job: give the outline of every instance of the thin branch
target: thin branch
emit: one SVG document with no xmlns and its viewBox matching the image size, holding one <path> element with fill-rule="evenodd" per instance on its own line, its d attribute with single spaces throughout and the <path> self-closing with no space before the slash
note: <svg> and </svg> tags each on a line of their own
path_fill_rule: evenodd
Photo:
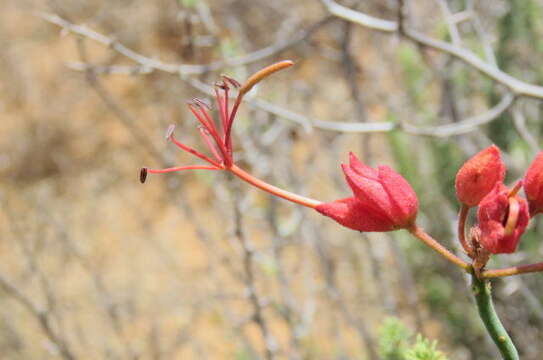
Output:
<svg viewBox="0 0 543 360">
<path fill-rule="evenodd" d="M 57 348 L 62 358 L 66 360 L 75 360 L 76 358 L 63 339 L 62 340 L 54 329 L 47 311 L 42 310 L 36 305 L 32 301 L 29 297 L 24 294 L 14 285 L 0 274 L 0 288 L 10 296 L 18 303 L 28 310 L 38 322 L 45 335 Z"/>
<path fill-rule="evenodd" d="M 41 12 L 36 15 L 49 22 L 60 26 L 64 32 L 70 32 L 93 40 L 112 49 L 122 55 L 141 65 L 145 73 L 153 72 L 151 70 L 159 70 L 167 73 L 185 76 L 203 74 L 207 72 L 214 71 L 226 66 L 239 66 L 256 62 L 274 55 L 286 50 L 306 40 L 314 34 L 318 29 L 334 20 L 334 16 L 327 16 L 284 40 L 277 42 L 266 47 L 245 55 L 217 61 L 211 63 L 206 65 L 197 65 L 166 63 L 160 60 L 143 55 L 129 48 L 118 41 L 112 38 L 97 32 L 83 25 L 74 24 L 55 14 Z"/>
<path fill-rule="evenodd" d="M 399 129 L 414 135 L 423 135 L 441 137 L 463 134 L 474 130 L 479 126 L 495 119 L 512 104 L 514 97 L 510 94 L 506 94 L 500 103 L 486 112 L 456 123 L 431 128 L 386 122 L 368 122 L 360 123 L 328 121 L 310 118 L 264 100 L 254 98 L 246 100 L 249 105 L 265 111 L 301 125 L 308 131 L 312 128 L 339 132 L 360 133 L 374 133 L 389 132 L 395 129 Z M 98 67 L 82 62 L 70 62 L 68 66 L 75 70 L 84 71 L 93 75 L 114 73 L 131 74 L 137 74 L 148 73 L 155 69 L 169 73 L 179 75 L 192 86 L 209 95 L 214 96 L 213 88 L 190 76 L 214 69 L 216 62 L 209 65 L 179 65 L 167 64 L 155 59 L 149 58 L 131 50 L 111 38 L 82 26 L 73 24 L 54 14 L 43 14 L 38 15 L 46 20 L 60 26 L 67 31 L 92 39 L 101 43 L 137 62 L 140 66 L 126 66 Z M 304 40 L 321 26 L 329 22 L 331 18 L 327 17 L 299 33 L 290 40 L 289 44 L 275 45 L 241 57 L 225 60 L 225 64 L 241 65 L 262 59 L 264 55 L 271 56 L 274 52 L 269 51 L 272 47 L 279 52 Z"/>
<path fill-rule="evenodd" d="M 255 250 L 250 240 L 246 237 L 243 226 L 243 213 L 239 198 L 239 191 L 235 191 L 238 192 L 233 200 L 234 230 L 235 236 L 239 242 L 242 250 L 242 257 L 243 277 L 249 301 L 252 307 L 252 312 L 251 320 L 256 324 L 260 331 L 265 347 L 265 359 L 272 360 L 276 357 L 277 347 L 277 342 L 271 333 L 268 323 L 265 318 L 263 313 L 264 307 L 263 301 L 260 296 L 257 287 L 257 283 L 254 260 Z"/>
<path fill-rule="evenodd" d="M 526 121 L 525 117 L 521 108 L 517 104 L 517 106 L 513 108 L 512 112 L 513 118 L 513 123 L 517 131 L 520 136 L 529 146 L 534 155 L 539 151 L 538 143 L 536 139 L 526 126 Z"/>
<path fill-rule="evenodd" d="M 447 24 L 448 30 L 452 40 L 453 44 L 457 45 L 461 47 L 462 41 L 460 34 L 458 30 L 457 24 L 454 20 L 453 15 L 446 0 L 436 0 L 442 12 L 444 17 Z"/>
<path fill-rule="evenodd" d="M 408 39 L 415 42 L 420 45 L 434 49 L 450 55 L 460 60 L 507 87 L 516 95 L 543 99 L 543 86 L 534 85 L 520 80 L 500 70 L 493 64 L 486 62 L 469 50 L 440 40 L 435 39 L 409 28 L 405 28 L 403 34 Z M 365 27 L 386 32 L 395 32 L 399 29 L 396 22 L 375 18 L 360 12 L 338 4 L 331 0 L 320 0 L 330 13 L 340 18 L 354 22 Z"/>
<path fill-rule="evenodd" d="M 331 0 L 321 0 L 331 14 L 352 22 L 359 24 L 371 29 L 383 31 L 388 32 L 394 32 L 398 30 L 398 26 L 396 22 L 377 18 L 358 11 L 356 11 L 338 4 Z"/>
<path fill-rule="evenodd" d="M 497 62 L 495 54 L 493 48 L 492 50 L 491 42 L 476 11 L 474 9 L 474 0 L 468 0 L 466 3 L 467 11 L 470 15 L 469 20 L 481 42 L 485 56 L 490 64 L 497 67 Z"/>
<path fill-rule="evenodd" d="M 506 111 L 513 105 L 515 98 L 512 94 L 506 93 L 498 104 L 481 114 L 476 115 L 455 123 L 433 127 L 417 127 L 407 124 L 403 124 L 403 130 L 407 133 L 415 135 L 424 135 L 438 137 L 448 137 L 448 136 L 464 134 L 472 131 L 479 127 L 492 121 L 498 117 Z"/>
</svg>

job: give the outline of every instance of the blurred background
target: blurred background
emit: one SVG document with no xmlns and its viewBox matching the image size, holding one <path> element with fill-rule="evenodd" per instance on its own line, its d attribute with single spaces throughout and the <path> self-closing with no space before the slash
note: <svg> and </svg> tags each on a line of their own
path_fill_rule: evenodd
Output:
<svg viewBox="0 0 543 360">
<path fill-rule="evenodd" d="M 164 131 L 173 122 L 179 139 L 202 150 L 195 121 L 184 104 L 193 97 L 209 98 L 208 89 L 223 73 L 243 82 L 251 73 L 278 60 L 292 59 L 296 66 L 269 77 L 246 98 L 233 129 L 238 165 L 272 184 L 324 201 L 351 196 L 339 168 L 352 150 L 370 165 L 387 164 L 404 174 L 420 196 L 419 223 L 446 246 L 457 250 L 454 181 L 456 170 L 469 157 L 494 142 L 501 148 L 508 167 L 508 184 L 520 178 L 538 150 L 543 131 L 541 123 L 543 91 L 522 92 L 526 84 L 543 84 L 543 2 L 539 0 L 484 1 L 454 0 L 405 1 L 400 12 L 398 0 L 341 1 L 341 8 L 329 0 L 136 0 L 102 1 L 23 0 L 2 2 L 0 17 L 0 305 L 0 358 L 7 359 L 419 359 L 404 352 L 418 346 L 431 352 L 434 340 L 442 354 L 424 359 L 494 359 L 499 358 L 479 319 L 470 294 L 468 278 L 405 232 L 361 234 L 344 228 L 310 210 L 269 196 L 222 172 L 191 171 L 150 177 L 145 185 L 138 183 L 140 166 L 156 168 L 200 163 L 164 140 Z M 493 281 L 498 311 L 525 359 L 539 359 L 543 349 L 543 278 L 538 273 Z M 542 260 L 541 222 L 536 220 L 524 237 L 516 254 L 492 258 L 491 268 Z M 465 53 L 480 60 L 474 65 L 458 60 Z M 425 42 L 427 37 L 449 45 L 444 49 Z M 517 78 L 522 86 L 515 88 L 504 73 Z M 389 22 L 366 21 L 363 13 Z M 356 11 L 348 22 L 345 7 Z M 487 74 L 502 69 L 492 80 Z"/>
</svg>

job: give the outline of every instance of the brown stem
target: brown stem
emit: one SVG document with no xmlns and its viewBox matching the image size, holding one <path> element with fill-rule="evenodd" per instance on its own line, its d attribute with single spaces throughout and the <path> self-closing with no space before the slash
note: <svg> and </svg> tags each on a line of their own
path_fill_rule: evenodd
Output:
<svg viewBox="0 0 543 360">
<path fill-rule="evenodd" d="M 482 278 L 490 278 L 503 277 L 522 274 L 528 273 L 539 272 L 543 272 L 543 262 L 538 263 L 511 267 L 500 269 L 493 269 L 487 270 L 482 272 Z"/>
<path fill-rule="evenodd" d="M 454 254 L 434 239 L 421 228 L 415 224 L 413 226 L 407 229 L 412 235 L 416 237 L 427 245 L 433 249 L 445 258 L 452 263 L 465 270 L 468 271 L 471 269 L 471 265 L 467 263 Z"/>
</svg>

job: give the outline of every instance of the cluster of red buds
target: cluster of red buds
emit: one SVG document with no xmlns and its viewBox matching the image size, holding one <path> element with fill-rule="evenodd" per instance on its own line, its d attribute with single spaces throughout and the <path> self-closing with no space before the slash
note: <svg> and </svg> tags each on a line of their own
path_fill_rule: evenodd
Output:
<svg viewBox="0 0 543 360">
<path fill-rule="evenodd" d="M 455 184 L 457 196 L 462 205 L 459 217 L 459 235 L 460 241 L 465 251 L 475 262 L 476 267 L 483 267 L 486 263 L 490 254 L 511 253 L 515 251 L 521 238 L 531 218 L 543 211 L 543 153 L 539 154 L 530 166 L 523 179 L 518 181 L 511 189 L 504 185 L 505 165 L 501 159 L 500 150 L 493 145 L 478 153 L 464 164 L 458 172 Z M 469 209 L 477 206 L 477 223 L 471 228 L 467 240 L 465 234 L 465 224 Z M 517 195 L 523 186 L 527 199 Z"/>
<path fill-rule="evenodd" d="M 226 170 L 244 181 L 273 195 L 313 209 L 348 228 L 363 232 L 383 232 L 405 229 L 453 263 L 467 271 L 473 269 L 478 276 L 489 277 L 505 276 L 528 272 L 543 271 L 543 263 L 534 264 L 482 272 L 491 254 L 510 253 L 515 251 L 531 217 L 543 212 L 543 151 L 539 154 L 528 170 L 523 180 L 519 181 L 510 189 L 504 185 L 505 166 L 500 156 L 500 150 L 494 145 L 482 151 L 466 162 L 458 172 L 455 185 L 457 196 L 461 204 L 458 231 L 460 242 L 473 263 L 468 264 L 441 245 L 416 224 L 416 220 L 419 203 L 414 190 L 402 176 L 387 166 L 380 166 L 376 169 L 367 166 L 351 153 L 349 164 L 342 164 L 342 170 L 354 196 L 326 203 L 283 190 L 256 178 L 235 164 L 232 142 L 232 126 L 239 107 L 245 94 L 255 85 L 267 76 L 292 65 L 292 61 L 283 61 L 262 69 L 253 75 L 243 84 L 225 75 L 214 87 L 219 122 L 210 115 L 211 106 L 201 99 L 194 99 L 187 105 L 200 124 L 199 131 L 202 139 L 209 151 L 209 156 L 176 140 L 173 125 L 168 128 L 166 138 L 183 150 L 205 161 L 208 165 L 192 165 L 161 169 L 141 168 L 140 181 L 145 182 L 148 174 L 165 173 L 183 170 Z M 471 227 L 468 238 L 464 235 L 469 209 L 477 206 L 477 223 Z M 233 106 L 229 104 L 232 89 L 237 92 Z M 517 195 L 523 186 L 527 199 Z"/>
</svg>

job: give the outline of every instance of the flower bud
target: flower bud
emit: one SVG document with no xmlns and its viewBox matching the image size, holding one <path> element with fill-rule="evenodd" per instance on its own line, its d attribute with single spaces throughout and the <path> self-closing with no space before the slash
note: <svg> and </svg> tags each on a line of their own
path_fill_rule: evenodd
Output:
<svg viewBox="0 0 543 360">
<path fill-rule="evenodd" d="M 531 216 L 533 216 L 538 213 L 543 212 L 543 150 L 537 156 L 528 169 L 524 178 L 523 184 L 525 193 L 527 197 Z"/>
<path fill-rule="evenodd" d="M 509 189 L 500 182 L 494 188 L 484 199 L 480 202 L 477 215 L 481 234 L 479 240 L 483 248 L 493 254 L 506 253 L 511 253 L 515 251 L 521 236 L 524 232 L 530 220 L 527 201 L 519 196 L 511 195 Z"/>
<path fill-rule="evenodd" d="M 478 205 L 483 198 L 494 188 L 496 184 L 503 181 L 505 173 L 505 166 L 500 156 L 500 149 L 493 145 L 478 153 L 466 162 L 460 169 L 457 174 L 455 183 L 456 193 L 459 200 L 462 204 L 472 207 Z"/>
<path fill-rule="evenodd" d="M 371 232 L 381 232 L 410 227 L 414 224 L 418 208 L 418 200 L 415 193 L 407 181 L 400 175 L 386 166 L 380 166 L 376 170 L 362 163 L 351 152 L 349 165 L 343 164 L 342 166 L 346 179 L 354 194 L 354 197 L 334 201 L 317 206 L 316 210 L 322 214 L 332 218 L 342 225 L 358 231 Z"/>
</svg>

